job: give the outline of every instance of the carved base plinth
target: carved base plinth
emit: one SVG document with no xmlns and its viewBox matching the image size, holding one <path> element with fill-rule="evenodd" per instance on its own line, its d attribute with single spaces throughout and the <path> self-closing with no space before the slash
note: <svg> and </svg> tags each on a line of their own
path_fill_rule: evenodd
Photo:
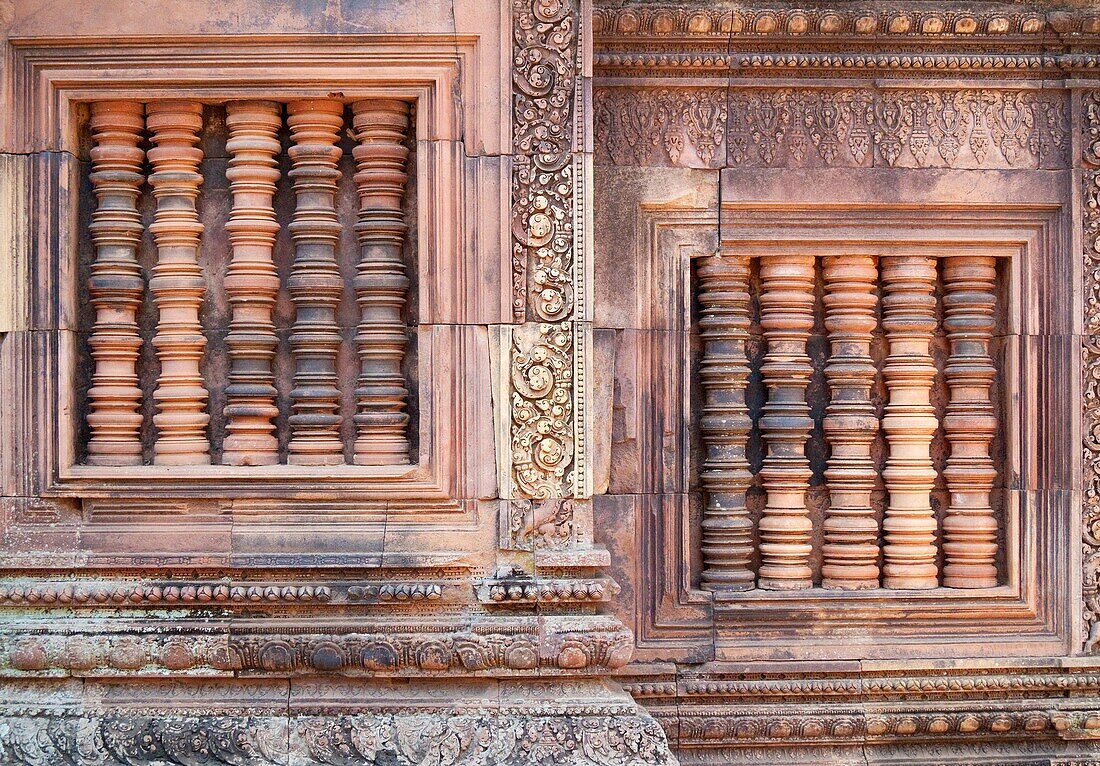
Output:
<svg viewBox="0 0 1100 766">
<path fill-rule="evenodd" d="M 261 684 L 212 683 L 204 686 L 167 686 L 153 709 L 148 688 L 110 686 L 64 700 L 73 689 L 11 685 L 0 725 L 0 762 L 14 766 L 61 763 L 92 766 L 158 764 L 284 766 L 431 764 L 518 766 L 674 766 L 677 762 L 670 752 L 661 726 L 616 685 L 596 680 L 555 681 L 441 682 L 411 687 L 378 682 L 331 685 L 311 681 L 291 685 L 288 705 L 285 684 L 281 709 L 275 707 L 278 691 Z"/>
</svg>

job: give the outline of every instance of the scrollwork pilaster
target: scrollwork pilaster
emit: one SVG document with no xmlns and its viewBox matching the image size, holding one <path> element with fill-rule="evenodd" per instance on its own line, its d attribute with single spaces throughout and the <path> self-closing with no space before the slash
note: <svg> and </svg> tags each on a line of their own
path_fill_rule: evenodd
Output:
<svg viewBox="0 0 1100 766">
<path fill-rule="evenodd" d="M 1100 650 L 1100 90 L 1083 93 L 1081 105 L 1082 133 L 1081 185 L 1083 268 L 1085 286 L 1083 352 L 1083 383 L 1084 485 L 1082 517 L 1083 585 L 1083 618 L 1086 631 L 1085 650 L 1094 653 Z"/>
</svg>

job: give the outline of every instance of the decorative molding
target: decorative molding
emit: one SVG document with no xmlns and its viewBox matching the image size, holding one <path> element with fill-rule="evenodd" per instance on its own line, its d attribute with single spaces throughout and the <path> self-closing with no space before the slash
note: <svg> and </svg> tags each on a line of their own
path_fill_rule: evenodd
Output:
<svg viewBox="0 0 1100 766">
<path fill-rule="evenodd" d="M 1082 139 L 1081 209 L 1084 282 L 1083 393 L 1084 475 L 1085 479 L 1082 526 L 1083 574 L 1083 619 L 1086 632 L 1085 651 L 1100 654 L 1100 91 L 1085 91 L 1081 97 Z"/>
<path fill-rule="evenodd" d="M 894 3 L 880 8 L 831 6 L 807 9 L 780 6 L 748 5 L 720 8 L 701 8 L 660 5 L 596 8 L 593 14 L 594 34 L 604 41 L 646 37 L 666 39 L 683 45 L 695 40 L 741 38 L 750 40 L 831 38 L 850 42 L 863 40 L 881 43 L 883 38 L 900 42 L 983 42 L 994 45 L 1041 43 L 1052 33 L 1063 38 L 1100 35 L 1100 13 L 1090 12 L 1088 8 L 1058 10 L 976 9 L 967 5 L 946 3 L 933 7 Z"/>
<path fill-rule="evenodd" d="M 767 88 L 735 86 L 730 92 L 712 87 L 644 88 L 600 87 L 594 92 L 594 119 L 598 160 L 615 164 L 678 165 L 701 167 L 857 167 L 1066 168 L 1069 145 L 1067 99 L 1065 92 L 1040 90 L 853 88 Z"/>
<path fill-rule="evenodd" d="M 0 731 L 0 760 L 12 766 L 37 766 L 48 763 L 68 763 L 80 766 L 120 763 L 136 766 L 167 764 L 202 764 L 206 766 L 286 766 L 372 766 L 378 763 L 519 766 L 673 766 L 676 762 L 657 723 L 644 712 L 624 712 L 618 707 L 580 709 L 556 715 L 495 711 L 416 710 L 333 716 L 177 713 L 154 711 L 100 714 L 7 717 Z"/>
<path fill-rule="evenodd" d="M 301 604 L 330 602 L 333 596 L 333 585 L 248 584 L 219 581 L 190 582 L 178 581 L 145 584 L 101 581 L 84 583 L 13 583 L 0 585 L 0 605 L 48 607 L 87 607 L 176 606 L 180 607 L 237 604 Z"/>
<path fill-rule="evenodd" d="M 513 575 L 506 577 L 487 578 L 476 585 L 478 601 L 487 604 L 520 604 L 525 603 L 556 604 L 608 602 L 621 591 L 620 586 L 609 578 L 583 579 L 552 579 Z"/>
<path fill-rule="evenodd" d="M 282 632 L 282 628 L 250 632 L 243 622 L 230 631 L 227 624 L 213 622 L 200 632 L 161 629 L 157 632 L 95 633 L 37 633 L 28 629 L 0 637 L 0 675 L 23 674 L 56 675 L 75 671 L 124 676 L 169 671 L 198 675 L 234 672 L 270 674 L 306 674 L 320 672 L 352 675 L 442 673 L 489 675 L 534 670 L 543 673 L 607 672 L 626 665 L 633 652 L 633 636 L 612 618 L 592 616 L 564 616 L 541 626 L 521 617 L 505 622 L 478 621 L 448 625 L 416 624 L 375 626 L 359 625 L 344 632 Z"/>
</svg>

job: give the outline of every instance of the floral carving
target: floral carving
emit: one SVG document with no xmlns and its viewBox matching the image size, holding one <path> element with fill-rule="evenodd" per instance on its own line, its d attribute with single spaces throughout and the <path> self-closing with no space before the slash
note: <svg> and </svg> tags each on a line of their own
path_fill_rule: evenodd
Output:
<svg viewBox="0 0 1100 766">
<path fill-rule="evenodd" d="M 576 10 L 573 0 L 513 0 L 514 46 L 512 75 L 514 90 L 513 103 L 515 117 L 513 143 L 516 154 L 565 153 L 570 151 L 574 93 L 576 81 Z"/>
<path fill-rule="evenodd" d="M 606 670 L 622 667 L 633 652 L 632 634 L 618 623 L 592 617 L 593 622 L 548 628 L 540 635 L 534 625 L 501 624 L 498 630 L 489 624 L 480 624 L 471 629 L 456 626 L 445 632 L 388 629 L 375 632 L 202 635 L 140 633 L 105 636 L 96 634 L 0 636 L 0 673 L 17 672 L 29 674 L 60 670 L 93 671 L 105 675 L 132 675 L 134 671 L 159 673 L 165 670 L 204 676 L 212 670 L 278 673 L 337 673 L 355 675 L 374 673 L 496 672 L 533 669 Z M 595 592 L 601 586 L 609 592 L 614 588 L 610 582 L 589 589 L 589 580 L 570 584 L 569 600 L 579 600 L 574 589 L 583 585 L 588 600 L 599 600 Z M 565 583 L 551 583 L 560 589 Z"/>
<path fill-rule="evenodd" d="M 387 763 L 451 766 L 515 765 L 562 766 L 660 766 L 674 763 L 658 723 L 644 713 L 628 714 L 614 708 L 553 715 L 530 715 L 473 711 L 456 715 L 441 711 L 405 711 L 333 716 L 306 716 L 296 717 L 198 714 L 161 716 L 145 712 L 113 715 L 10 717 L 0 724 L 0 761 L 17 766 L 63 763 L 90 766 L 125 763 L 131 766 L 202 764 L 213 766 L 273 766 L 283 764 L 348 766 Z"/>
<path fill-rule="evenodd" d="M 511 369 L 512 388 L 511 421 L 513 476 L 518 490 L 524 497 L 542 500 L 563 496 L 566 474 L 573 456 L 572 417 L 572 392 L 573 360 L 570 327 L 561 325 L 539 324 L 533 341 L 527 339 L 530 334 L 517 331 L 513 338 Z"/>
<path fill-rule="evenodd" d="M 103 717 L 91 716 L 69 717 L 10 717 L 0 724 L 0 761 L 6 764 L 33 766 L 44 764 L 76 764 L 80 766 L 105 766 L 109 764 L 126 764 L 130 766 L 153 766 L 157 764 L 230 764 L 234 766 L 278 764 L 286 763 L 287 723 L 284 718 L 252 716 L 111 715 Z"/>
<path fill-rule="evenodd" d="M 712 88 L 606 88 L 595 91 L 596 142 L 602 161 L 618 164 L 761 167 L 810 166 L 996 167 L 1031 168 L 1064 164 L 1066 143 L 1064 96 L 1036 91 L 966 90 L 879 90 L 868 88 L 831 90 L 747 89 L 731 92 L 726 106 L 724 90 Z M 716 152 L 724 138 L 727 153 Z"/>
<path fill-rule="evenodd" d="M 573 202 L 572 152 L 574 103 L 577 80 L 577 18 L 573 0 L 513 0 L 514 38 L 513 74 L 514 114 L 513 148 L 515 156 L 512 190 L 513 208 L 513 310 L 516 320 L 525 319 L 528 288 L 536 317 L 544 322 L 567 319 L 572 309 Z M 528 261 L 535 263 L 528 286 Z"/>
<path fill-rule="evenodd" d="M 526 299 L 528 263 L 532 266 L 530 277 L 531 308 L 538 320 L 545 321 L 561 321 L 571 316 L 573 304 L 574 173 L 571 154 L 539 154 L 532 156 L 514 157 L 513 200 L 513 264 L 514 292 L 513 309 L 516 319 L 522 321 L 526 315 Z"/>
<path fill-rule="evenodd" d="M 1100 650 L 1100 90 L 1085 93 L 1083 100 L 1083 170 L 1082 177 L 1084 270 L 1086 295 L 1083 357 L 1084 387 L 1083 397 L 1085 477 L 1086 481 L 1083 514 L 1083 554 L 1084 616 L 1088 631 L 1086 650 L 1093 652 Z"/>
</svg>

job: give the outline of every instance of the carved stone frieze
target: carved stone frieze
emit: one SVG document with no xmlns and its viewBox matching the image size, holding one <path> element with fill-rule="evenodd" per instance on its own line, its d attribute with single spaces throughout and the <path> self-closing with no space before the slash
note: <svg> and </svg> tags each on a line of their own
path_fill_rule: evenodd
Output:
<svg viewBox="0 0 1100 766">
<path fill-rule="evenodd" d="M 1081 183 L 1085 290 L 1083 368 L 1083 417 L 1085 485 L 1082 528 L 1084 621 L 1087 632 L 1085 647 L 1090 653 L 1100 651 L 1100 91 L 1088 91 L 1082 97 L 1082 144 L 1083 150 Z"/>
<path fill-rule="evenodd" d="M 195 764 L 206 766 L 347 766 L 389 763 L 461 766 L 661 766 L 674 762 L 659 726 L 645 713 L 628 714 L 618 710 L 577 712 L 563 715 L 530 715 L 495 712 L 409 712 L 330 716 L 281 716 L 180 714 L 162 715 L 150 710 L 132 714 L 8 718 L 0 727 L 0 758 L 13 766 L 67 763 L 77 766 L 149 766 Z"/>
<path fill-rule="evenodd" d="M 1023 168 L 1066 167 L 1068 146 L 1067 105 L 1064 93 L 1034 90 L 818 88 L 733 88 L 728 94 L 724 88 L 638 88 L 603 87 L 596 89 L 593 106 L 598 160 L 615 164 L 680 165 L 699 167 L 874 167 Z"/>
<path fill-rule="evenodd" d="M 633 653 L 633 636 L 614 619 L 591 616 L 555 618 L 559 623 L 521 621 L 435 626 L 418 624 L 357 626 L 357 632 L 309 632 L 293 633 L 212 625 L 202 632 L 175 630 L 118 632 L 48 633 L 26 630 L 0 636 L 0 674 L 56 674 L 75 671 L 111 675 L 171 671 L 204 675 L 215 671 L 282 674 L 327 672 L 353 675 L 437 673 L 451 671 L 461 674 L 519 671 L 606 671 L 624 666 Z"/>
<path fill-rule="evenodd" d="M 668 4 L 597 8 L 593 15 L 594 33 L 604 38 L 649 36 L 668 39 L 742 36 L 754 38 L 799 38 L 810 36 L 841 38 L 871 39 L 878 35 L 932 41 L 1002 41 L 1007 37 L 1039 40 L 1044 34 L 1093 35 L 1100 33 L 1100 14 L 1071 10 L 1044 11 L 1029 9 L 975 9 L 972 4 L 950 3 L 916 7 L 899 2 L 881 8 L 845 7 L 841 4 L 808 9 L 758 4 L 737 5 L 733 7 L 703 8 Z"/>
</svg>

